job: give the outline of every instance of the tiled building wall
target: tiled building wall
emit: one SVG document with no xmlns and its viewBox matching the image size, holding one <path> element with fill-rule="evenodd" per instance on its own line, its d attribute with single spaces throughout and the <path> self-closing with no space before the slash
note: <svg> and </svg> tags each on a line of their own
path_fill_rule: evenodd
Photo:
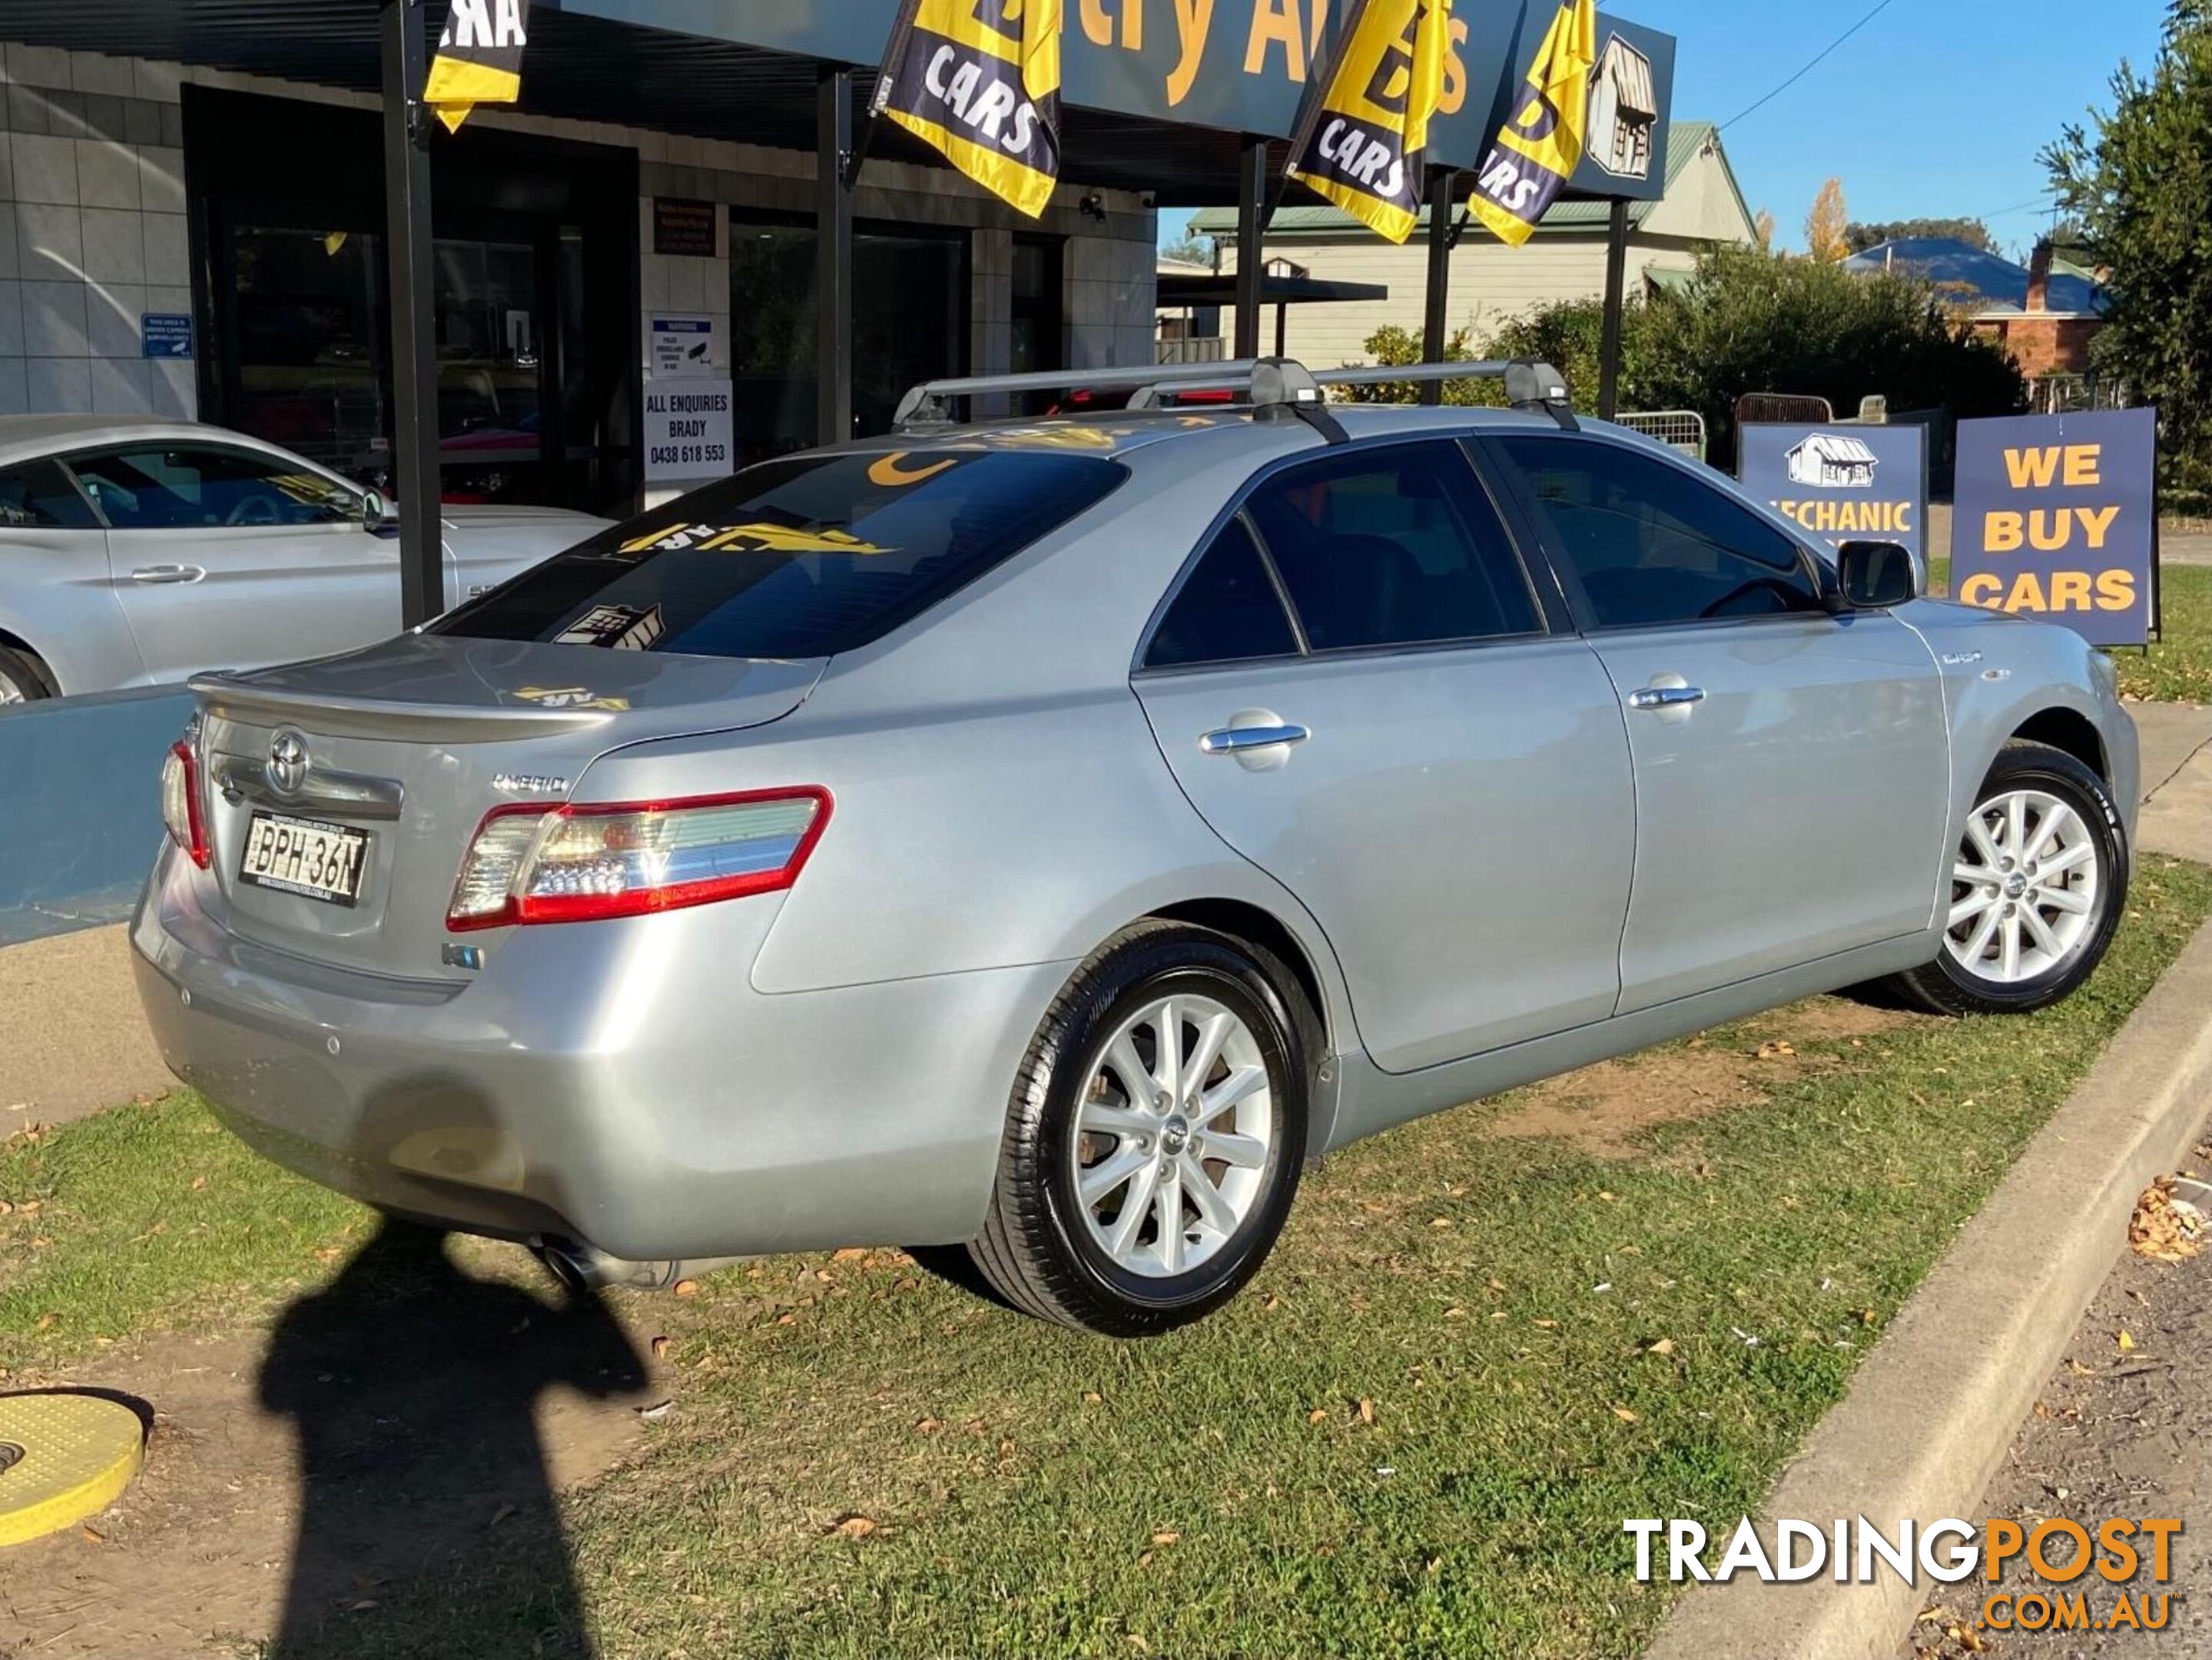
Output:
<svg viewBox="0 0 2212 1660">
<path fill-rule="evenodd" d="M 196 412 L 195 365 L 191 360 L 147 360 L 141 352 L 142 314 L 192 312 L 187 249 L 179 80 L 176 67 L 9 43 L 0 54 L 0 413 L 58 411 L 191 417 Z"/>
<path fill-rule="evenodd" d="M 191 313 L 180 88 L 187 82 L 375 109 L 375 96 L 222 71 L 0 42 L 0 411 L 196 415 L 195 362 L 142 356 L 139 317 L 146 312 Z M 946 169 L 874 161 L 864 170 L 854 201 L 859 217 L 970 229 L 970 365 L 977 374 L 1003 370 L 1010 356 L 1012 233 L 1030 228 L 1065 237 L 1063 308 L 1069 365 L 1077 368 L 1151 362 L 1153 356 L 1155 211 L 1135 194 L 1064 186 L 1036 227 Z M 483 125 L 634 149 L 640 157 L 641 310 L 728 313 L 727 222 L 731 208 L 812 213 L 813 156 L 809 153 L 483 108 L 472 119 Z M 718 203 L 714 258 L 666 257 L 652 252 L 652 198 L 660 194 Z"/>
</svg>

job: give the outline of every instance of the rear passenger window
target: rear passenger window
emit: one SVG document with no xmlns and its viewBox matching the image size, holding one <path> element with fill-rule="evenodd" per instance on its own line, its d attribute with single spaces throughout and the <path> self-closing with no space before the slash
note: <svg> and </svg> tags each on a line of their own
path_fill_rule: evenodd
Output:
<svg viewBox="0 0 2212 1660">
<path fill-rule="evenodd" d="M 1260 487 L 1248 508 L 1314 649 L 1325 651 L 1480 639 L 1535 632 L 1540 622 L 1528 584 L 1502 525 L 1455 444 L 1431 442 L 1363 453 L 1288 470 Z"/>
<path fill-rule="evenodd" d="M 1240 516 L 1225 526 L 1206 550 L 1159 623 L 1146 659 L 1146 667 L 1161 668 L 1295 655 L 1299 649 L 1288 617 L 1256 546 Z"/>
<path fill-rule="evenodd" d="M 0 528 L 98 529 L 98 522 L 88 504 L 58 465 L 48 459 L 0 470 Z"/>
<path fill-rule="evenodd" d="M 1616 444 L 1586 439 L 1514 436 L 1496 441 L 1527 480 L 1554 543 L 1577 575 L 1600 627 L 1620 628 L 1821 611 L 1821 598 L 1795 542 L 1747 508 L 1679 466 Z"/>
</svg>

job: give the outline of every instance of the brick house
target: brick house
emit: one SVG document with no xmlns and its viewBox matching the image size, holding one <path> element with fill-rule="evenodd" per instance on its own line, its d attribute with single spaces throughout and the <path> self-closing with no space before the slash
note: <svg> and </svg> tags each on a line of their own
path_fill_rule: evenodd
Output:
<svg viewBox="0 0 2212 1660">
<path fill-rule="evenodd" d="M 1847 260 L 1845 268 L 1856 271 L 1907 271 L 1936 284 L 1948 305 L 1978 333 L 2006 349 L 2031 382 L 2089 373 L 2089 345 L 2104 325 L 2105 295 L 2094 274 L 2056 259 L 2050 242 L 2039 242 L 2027 267 L 1957 240 L 1923 238 L 1899 240 L 1876 246 Z"/>
</svg>

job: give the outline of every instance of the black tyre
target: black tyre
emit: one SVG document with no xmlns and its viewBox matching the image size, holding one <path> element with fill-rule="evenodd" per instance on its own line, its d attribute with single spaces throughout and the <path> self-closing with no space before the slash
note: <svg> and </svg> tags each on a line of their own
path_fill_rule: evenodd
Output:
<svg viewBox="0 0 2212 1660">
<path fill-rule="evenodd" d="M 2096 772 L 2063 751 L 2016 739 L 2005 746 L 1989 773 L 1954 860 L 1950 920 L 1942 952 L 1934 962 L 1891 982 L 1905 996 L 1940 1013 L 2029 1012 L 2063 1000 L 2086 980 L 2104 956 L 2124 907 L 2130 862 L 2119 809 Z"/>
<path fill-rule="evenodd" d="M 53 684 L 44 665 L 36 657 L 18 648 L 0 646 L 0 707 L 47 698 L 53 695 Z"/>
<path fill-rule="evenodd" d="M 1305 1148 L 1311 1057 L 1318 1024 L 1282 965 L 1267 953 L 1208 929 L 1149 922 L 1117 934 L 1072 977 L 1044 1018 L 1014 1085 L 989 1216 L 982 1234 L 967 1248 L 976 1269 L 1012 1305 L 1041 1317 L 1115 1338 L 1155 1335 L 1197 1320 L 1227 1301 L 1255 1273 L 1278 1237 L 1295 1194 Z"/>
</svg>

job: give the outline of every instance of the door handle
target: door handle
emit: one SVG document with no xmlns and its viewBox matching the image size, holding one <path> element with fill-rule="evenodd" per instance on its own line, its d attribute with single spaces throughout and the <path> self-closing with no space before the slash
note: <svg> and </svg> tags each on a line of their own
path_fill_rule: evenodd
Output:
<svg viewBox="0 0 2212 1660">
<path fill-rule="evenodd" d="M 1305 742 L 1311 735 L 1309 729 L 1295 723 L 1222 728 L 1202 735 L 1199 744 L 1202 752 L 1210 755 L 1234 755 Z"/>
<path fill-rule="evenodd" d="M 131 573 L 131 581 L 143 585 L 187 583 L 201 580 L 206 574 L 204 567 L 187 564 L 165 564 L 136 568 Z"/>
<path fill-rule="evenodd" d="M 1649 686 L 1632 692 L 1628 700 L 1631 708 L 1643 711 L 1662 710 L 1693 705 L 1705 701 L 1708 693 L 1702 688 L 1685 685 L 1678 686 Z"/>
</svg>

